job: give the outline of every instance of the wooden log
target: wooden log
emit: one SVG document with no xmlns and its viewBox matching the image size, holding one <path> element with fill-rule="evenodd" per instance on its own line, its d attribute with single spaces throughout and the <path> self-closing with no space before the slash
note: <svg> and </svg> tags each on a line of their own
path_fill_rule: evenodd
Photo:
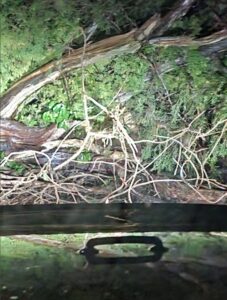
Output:
<svg viewBox="0 0 227 300">
<path fill-rule="evenodd" d="M 188 36 L 183 36 L 175 37 L 177 36 L 161 37 L 151 37 L 149 40 L 149 44 L 153 45 L 154 44 L 160 46 L 164 46 L 169 47 L 167 46 L 190 47 L 196 47 L 201 48 L 200 51 L 205 54 L 209 54 L 211 53 L 206 53 L 206 48 L 213 49 L 214 47 L 218 47 L 216 51 L 223 51 L 226 49 L 227 35 L 227 29 L 223 29 L 208 36 L 196 39 L 193 38 Z"/>
<path fill-rule="evenodd" d="M 84 47 L 74 50 L 68 54 L 64 55 L 60 60 L 48 63 L 37 70 L 26 76 L 13 85 L 0 100 L 0 117 L 5 118 L 11 118 L 20 104 L 28 97 L 45 85 L 55 80 L 65 73 L 73 70 L 79 68 L 95 63 L 104 58 L 111 58 L 117 55 L 132 53 L 136 52 L 141 46 L 139 42 L 134 39 L 134 35 L 135 31 L 133 30 L 128 33 L 111 37 L 95 43 L 86 46 L 86 50 Z"/>
<path fill-rule="evenodd" d="M 171 28 L 172 24 L 178 19 L 182 18 L 185 14 L 186 15 L 189 10 L 195 2 L 195 0 L 180 0 L 176 2 L 171 10 L 161 19 L 160 23 L 154 31 L 153 34 L 157 36 L 158 34 L 159 36 L 161 35 L 170 28 Z"/>
<path fill-rule="evenodd" d="M 116 203 L 107 205 L 99 204 L 52 205 L 0 206 L 0 235 L 35 234 L 74 233 L 97 232 L 144 232 L 177 231 L 187 232 L 192 231 L 196 232 L 227 231 L 227 206 L 191 204 L 186 205 L 182 204 L 132 204 Z"/>
<path fill-rule="evenodd" d="M 57 79 L 65 73 L 95 63 L 104 58 L 109 59 L 116 56 L 130 53 L 134 53 L 140 49 L 144 41 L 148 40 L 150 44 L 157 44 L 163 46 L 167 45 L 190 46 L 196 46 L 209 45 L 226 38 L 226 29 L 223 30 L 210 36 L 196 40 L 189 37 L 160 37 L 177 19 L 185 15 L 191 7 L 195 0 L 179 0 L 170 12 L 162 18 L 157 14 L 154 15 L 145 22 L 142 26 L 127 33 L 107 38 L 92 44 L 85 45 L 81 48 L 72 50 L 69 54 L 65 54 L 60 60 L 52 61 L 42 66 L 24 77 L 13 85 L 0 99 L 0 118 L 12 118 L 15 114 L 18 107 L 23 101 L 35 92 L 47 84 L 52 82 Z"/>
</svg>

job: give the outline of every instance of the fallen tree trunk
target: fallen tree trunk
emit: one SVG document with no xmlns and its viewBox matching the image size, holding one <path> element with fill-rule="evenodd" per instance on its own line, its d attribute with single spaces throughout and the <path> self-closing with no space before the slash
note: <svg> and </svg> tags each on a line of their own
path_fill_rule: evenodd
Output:
<svg viewBox="0 0 227 300">
<path fill-rule="evenodd" d="M 227 39 L 227 30 L 223 30 L 207 37 L 195 40 L 189 37 L 156 37 L 166 31 L 176 19 L 184 16 L 195 0 L 185 0 L 183 1 L 179 1 L 169 13 L 161 19 L 160 19 L 159 15 L 154 15 L 138 29 L 133 30 L 128 33 L 111 37 L 92 44 L 85 45 L 81 48 L 73 50 L 68 54 L 64 55 L 60 60 L 48 63 L 37 70 L 26 76 L 13 85 L 2 97 L 0 100 L 0 117 L 5 118 L 11 118 L 15 113 L 19 105 L 28 97 L 45 85 L 55 80 L 65 73 L 97 62 L 101 59 L 106 58 L 111 58 L 115 56 L 130 53 L 134 53 L 140 49 L 144 41 L 148 40 L 150 44 L 155 44 L 167 46 L 169 45 L 184 46 L 195 46 L 213 45 L 216 43 Z"/>
<path fill-rule="evenodd" d="M 224 29 L 220 31 L 205 37 L 197 39 L 193 39 L 192 37 L 183 36 L 175 37 L 154 37 L 149 39 L 149 44 L 155 44 L 159 46 L 173 46 L 184 47 L 188 46 L 201 48 L 202 52 L 206 53 L 205 49 L 207 48 L 216 47 L 217 43 L 221 45 L 221 47 L 217 49 L 217 52 L 219 52 L 227 49 L 227 29 Z M 205 46 L 209 46 L 210 47 L 205 47 Z M 222 42 L 222 44 L 219 43 Z M 209 51 L 212 52 L 211 50 Z"/>
<path fill-rule="evenodd" d="M 156 36 L 162 33 L 171 26 L 172 22 L 186 13 L 194 1 L 192 0 L 178 1 L 177 6 L 161 19 L 157 14 L 153 16 L 143 25 L 138 29 L 133 30 L 128 33 L 108 38 L 92 44 L 85 44 L 81 49 L 76 49 L 65 55 L 60 60 L 51 62 L 41 67 L 37 70 L 26 76 L 16 83 L 0 100 L 0 116 L 3 118 L 11 118 L 15 113 L 18 107 L 26 98 L 46 84 L 58 78 L 63 74 L 77 68 L 81 68 L 105 58 L 111 58 L 117 55 L 137 52 L 144 42 L 166 46 L 195 46 L 200 47 L 203 52 L 208 44 L 209 49 L 214 49 L 218 43 L 222 45 L 218 51 L 221 51 L 226 44 L 227 40 L 227 30 L 225 29 L 210 36 L 195 40 L 189 37 L 162 37 Z M 116 188 L 114 180 L 104 187 L 93 188 L 85 190 L 87 194 L 93 194 L 93 199 L 109 201 L 113 201 L 113 198 L 127 203 L 129 193 L 133 202 L 155 202 L 161 202 L 214 203 L 226 203 L 226 196 L 225 187 L 220 184 L 213 183 L 220 190 L 198 189 L 194 188 L 190 183 L 184 180 L 161 178 L 151 174 L 153 179 L 151 182 L 141 181 L 131 189 L 130 183 L 120 190 L 120 198 L 115 195 L 114 187 Z M 46 201 L 49 203 L 62 203 L 67 202 L 67 193 L 72 186 L 75 189 L 69 193 L 75 201 L 83 201 L 83 195 L 77 183 L 73 182 L 63 182 L 61 187 L 61 181 L 54 182 L 53 176 L 60 176 L 57 178 L 62 178 L 62 174 L 58 168 L 57 164 L 50 173 L 36 175 L 35 171 L 27 177 L 15 178 L 11 175 L 2 173 L 1 179 L 2 195 L 1 199 L 3 204 L 9 203 L 14 204 L 41 203 Z M 98 173 L 105 176 L 116 176 L 115 172 L 116 162 L 113 158 L 112 167 L 100 166 L 100 163 L 98 169 L 94 167 L 94 161 L 86 165 L 74 165 L 74 171 L 79 172 L 83 172 L 87 175 Z M 154 183 L 157 189 L 156 194 L 149 193 Z M 98 146 L 95 146 L 91 151 L 99 154 L 101 152 Z M 45 199 L 43 191 L 47 191 L 50 197 L 50 201 Z M 89 177 L 84 176 L 87 183 L 91 184 Z M 65 196 L 61 200 L 61 194 L 63 191 Z M 118 179 L 122 180 L 121 176 L 117 173 Z M 48 180 L 43 180 L 43 176 L 47 176 Z M 73 140 L 73 146 L 77 142 L 81 142 Z M 71 163 L 66 167 L 71 169 Z M 55 140 L 52 144 L 57 144 Z M 45 159 L 46 152 L 43 156 Z M 110 193 L 111 197 L 107 197 Z M 157 198 L 157 191 L 159 195 Z"/>
<path fill-rule="evenodd" d="M 48 63 L 40 68 L 36 71 L 26 76 L 15 84 L 0 100 L 0 116 L 3 118 L 11 118 L 14 114 L 18 107 L 25 99 L 45 85 L 55 80 L 65 73 L 74 69 L 94 63 L 103 58 L 110 58 L 119 54 L 128 53 L 132 53 L 136 51 L 140 48 L 140 43 L 134 40 L 133 37 L 135 30 L 129 33 L 109 38 L 93 44 L 87 45 L 86 49 L 82 48 L 74 50 L 69 54 L 64 56 L 61 60 Z"/>
</svg>

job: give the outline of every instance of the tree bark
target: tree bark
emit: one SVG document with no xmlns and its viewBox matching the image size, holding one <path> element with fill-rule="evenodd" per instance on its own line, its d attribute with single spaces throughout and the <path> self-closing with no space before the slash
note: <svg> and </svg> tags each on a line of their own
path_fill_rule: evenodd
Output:
<svg viewBox="0 0 227 300">
<path fill-rule="evenodd" d="M 68 54 L 64 55 L 60 60 L 48 63 L 23 78 L 16 83 L 4 94 L 0 100 L 0 118 L 12 118 L 14 115 L 18 107 L 25 99 L 45 85 L 55 80 L 65 73 L 97 62 L 101 59 L 106 58 L 111 58 L 115 56 L 130 53 L 134 53 L 140 49 L 144 41 L 149 40 L 149 44 L 155 44 L 167 46 L 171 45 L 182 46 L 201 46 L 214 44 L 223 40 L 227 40 L 227 30 L 223 30 L 205 38 L 195 40 L 189 37 L 156 37 L 166 31 L 176 19 L 185 15 L 195 1 L 193 0 L 182 0 L 177 3 L 167 15 L 160 19 L 159 15 L 154 15 L 139 28 L 124 34 L 111 37 L 92 44 L 85 45 L 81 48 L 73 50 Z"/>
</svg>

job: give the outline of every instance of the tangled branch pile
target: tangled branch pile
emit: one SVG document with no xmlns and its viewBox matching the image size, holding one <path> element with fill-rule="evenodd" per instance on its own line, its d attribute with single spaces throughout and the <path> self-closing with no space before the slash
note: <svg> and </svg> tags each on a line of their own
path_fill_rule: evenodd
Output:
<svg viewBox="0 0 227 300">
<path fill-rule="evenodd" d="M 37 123 L 43 125 L 57 123 L 59 127 L 49 140 L 42 144 L 42 149 L 13 151 L 3 156 L 1 163 L 0 192 L 1 204 L 6 204 L 91 202 L 109 203 L 114 201 L 121 202 L 172 202 L 227 203 L 227 183 L 214 175 L 214 169 L 221 157 L 226 155 L 227 120 L 225 108 L 218 114 L 215 122 L 209 120 L 209 126 L 204 123 L 204 118 L 209 119 L 214 118 L 214 112 L 223 99 L 224 83 L 216 84 L 220 77 L 209 82 L 217 88 L 217 92 L 213 98 L 208 96 L 209 92 L 204 89 L 204 100 L 199 99 L 199 103 L 190 108 L 194 101 L 192 97 L 193 91 L 188 78 L 191 77 L 198 85 L 197 89 L 204 88 L 205 80 L 199 82 L 197 78 L 204 76 L 202 62 L 199 68 L 187 75 L 181 71 L 185 64 L 189 64 L 175 47 L 174 57 L 170 52 L 172 64 L 163 63 L 161 55 L 157 64 L 157 46 L 142 46 L 143 41 L 148 39 L 151 43 L 167 44 L 168 38 L 162 37 L 157 40 L 156 36 L 166 31 L 175 20 L 186 13 L 194 1 L 180 1 L 176 7 L 162 18 L 155 15 L 137 30 L 133 30 L 126 34 L 109 38 L 89 45 L 87 35 L 82 31 L 84 39 L 83 47 L 66 53 L 58 63 L 52 62 L 27 76 L 13 86 L 1 99 L 1 116 L 9 118 L 14 114 L 19 104 L 26 100 L 26 106 L 20 108 L 16 118 L 31 125 L 36 125 L 37 110 L 42 112 L 42 122 Z M 124 55 L 121 61 L 121 70 L 117 69 L 116 59 L 114 69 L 119 71 L 119 78 L 111 82 L 111 68 L 108 61 L 89 69 L 88 65 L 97 61 L 100 57 L 104 59 L 140 50 L 139 55 L 131 57 L 131 62 L 140 57 L 137 67 L 142 77 L 130 73 L 131 65 L 124 64 Z M 218 33 L 212 34 L 206 38 L 194 40 L 190 38 L 169 38 L 169 44 L 173 45 L 181 41 L 182 45 L 198 45 L 204 51 L 203 46 L 226 41 L 226 30 L 222 30 Z M 67 105 L 64 101 L 57 103 L 49 100 L 39 103 L 38 96 L 53 93 L 46 84 L 58 78 L 60 75 L 62 79 L 63 92 L 60 96 L 66 95 Z M 96 81 L 105 82 L 101 95 L 94 87 L 94 82 L 89 82 L 88 75 L 90 71 L 97 76 Z M 183 90 L 180 94 L 173 83 L 177 74 L 181 80 Z M 184 100 L 183 94 L 188 92 L 191 103 Z M 74 75 L 65 73 L 77 68 L 81 68 Z M 45 108 L 46 103 L 53 111 L 49 113 Z M 73 91 L 75 87 L 80 90 L 79 96 Z M 80 98 L 75 107 L 72 100 Z M 184 75 L 189 84 L 184 86 Z M 54 84 L 59 85 L 60 80 L 56 80 Z M 30 97 L 36 91 L 36 98 Z M 108 83 L 104 76 L 110 77 Z M 194 99 L 200 95 L 195 92 Z M 100 68 L 104 71 L 100 77 Z M 110 88 L 111 93 L 106 92 Z"/>
</svg>

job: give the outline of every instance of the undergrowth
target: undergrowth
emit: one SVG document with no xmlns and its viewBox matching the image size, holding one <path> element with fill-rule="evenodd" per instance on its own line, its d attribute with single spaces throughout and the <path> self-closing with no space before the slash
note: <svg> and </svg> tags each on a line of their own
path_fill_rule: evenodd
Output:
<svg viewBox="0 0 227 300">
<path fill-rule="evenodd" d="M 172 0 L 151 0 L 145 1 L 137 0 L 135 6 L 135 1 L 129 0 L 120 1 L 120 0 L 95 1 L 89 0 L 66 1 L 60 0 L 42 0 L 38 1 L 34 0 L 27 1 L 23 0 L 2 0 L 0 4 L 1 32 L 1 55 L 0 59 L 1 67 L 0 73 L 2 78 L 0 94 L 4 93 L 12 84 L 23 76 L 47 62 L 61 57 L 62 53 L 70 50 L 70 47 L 80 47 L 83 43 L 83 38 L 81 32 L 81 27 L 85 30 L 89 29 L 92 25 L 96 24 L 97 28 L 94 38 L 96 40 L 109 35 L 114 35 L 126 32 L 140 25 L 152 15 L 156 13 L 165 14 L 172 6 Z M 187 17 L 174 23 L 173 28 L 173 33 L 197 36 L 207 29 L 212 33 L 214 20 L 216 22 L 211 0 L 205 3 L 198 4 Z M 221 0 L 215 7 L 219 15 L 223 15 L 227 5 Z"/>
<path fill-rule="evenodd" d="M 86 68 L 85 75 L 86 92 L 104 106 L 111 110 L 119 103 L 117 95 L 123 93 L 130 95 L 129 100 L 120 105 L 126 105 L 138 130 L 130 131 L 130 126 L 124 125 L 136 140 L 150 140 L 168 138 L 172 138 L 175 132 L 183 131 L 190 123 L 190 130 L 179 138 L 182 147 L 188 148 L 198 154 L 199 161 L 206 161 L 206 169 L 212 174 L 217 176 L 216 167 L 219 159 L 227 156 L 226 131 L 216 146 L 217 141 L 227 116 L 226 80 L 214 67 L 211 61 L 202 55 L 195 49 L 183 49 L 176 47 L 169 47 L 165 48 L 146 46 L 139 55 L 127 55 L 116 58 L 110 61 L 106 60 Z M 30 126 L 37 125 L 47 125 L 55 122 L 60 127 L 66 127 L 67 120 L 84 120 L 84 110 L 82 98 L 81 77 L 81 71 L 76 71 L 40 90 L 28 105 L 24 105 L 17 117 L 21 121 Z M 158 157 L 151 166 L 152 171 L 173 173 L 176 168 L 176 161 L 180 166 L 185 160 L 185 156 L 179 160 L 180 143 L 175 143 L 166 150 L 166 143 L 143 143 L 142 148 L 142 159 L 148 163 Z M 104 113 L 98 114 L 99 108 L 89 101 L 88 110 L 90 117 L 97 115 L 93 124 L 97 129 L 102 130 L 110 125 Z M 192 165 L 188 164 L 184 169 L 188 174 L 195 175 Z M 198 165 L 198 158 L 191 157 L 193 164 Z M 219 122 L 221 124 L 213 130 L 212 128 Z M 202 136 L 211 129 L 211 134 Z"/>
<path fill-rule="evenodd" d="M 137 22 L 141 23 L 152 14 L 161 10 L 162 6 L 172 1 L 166 0 L 151 0 L 135 7 L 134 2 L 130 0 L 122 1 L 118 0 L 98 1 L 86 0 L 72 1 L 54 0 L 27 1 L 21 0 L 2 0 L 0 6 L 1 30 L 1 59 L 0 57 L 1 68 L 0 72 L 2 78 L 0 94 L 4 93 L 12 84 L 23 76 L 47 62 L 61 57 L 63 52 L 70 51 L 70 47 L 80 47 L 83 43 L 82 27 L 86 32 L 92 25 L 97 24 L 97 29 L 95 35 L 95 39 L 101 39 L 105 36 L 118 34 L 128 31 L 136 26 Z"/>
<path fill-rule="evenodd" d="M 139 135 L 141 139 L 150 139 L 154 136 L 172 137 L 174 131 L 179 131 L 183 129 L 193 122 L 190 128 L 191 132 L 184 136 L 182 142 L 186 147 L 193 142 L 196 133 L 202 133 L 210 130 L 220 121 L 220 125 L 209 136 L 198 138 L 190 145 L 198 154 L 201 160 L 205 159 L 206 155 L 213 149 L 227 116 L 227 85 L 226 78 L 216 70 L 211 60 L 203 56 L 195 49 L 186 49 L 175 47 L 160 48 L 150 47 L 145 47 L 143 51 L 145 58 L 149 63 L 154 77 L 150 82 L 146 90 L 127 103 L 140 127 L 140 133 Z M 152 170 L 173 172 L 176 167 L 176 161 L 179 154 L 179 144 L 174 143 L 155 163 Z M 215 171 L 215 167 L 219 159 L 227 156 L 226 130 L 217 146 L 207 160 L 208 169 Z M 156 157 L 163 151 L 166 146 L 165 144 L 159 144 L 155 146 L 152 144 L 148 145 L 143 148 L 142 157 L 148 161 L 152 158 Z"/>
<path fill-rule="evenodd" d="M 66 121 L 73 120 L 84 120 L 84 110 L 82 98 L 82 93 L 81 70 L 72 73 L 55 82 L 44 87 L 34 96 L 30 99 L 30 103 L 25 105 L 20 109 L 20 113 L 17 115 L 17 119 L 30 126 L 39 125 L 48 125 L 55 122 L 60 127 L 66 127 Z M 89 95 L 99 101 L 101 104 L 110 108 L 115 106 L 116 101 L 111 100 L 119 93 L 123 92 L 130 92 L 135 95 L 143 90 L 145 85 L 144 80 L 148 67 L 147 63 L 134 55 L 129 55 L 114 59 L 111 62 L 107 60 L 95 65 L 86 67 L 85 78 L 86 91 Z M 90 103 L 88 108 L 90 117 L 98 114 L 98 109 L 94 104 Z M 101 114 L 94 120 L 97 125 L 105 121 L 104 114 Z"/>
<path fill-rule="evenodd" d="M 114 200 L 119 190 L 119 195 L 127 193 L 131 203 L 131 195 L 135 190 L 153 182 L 147 170 L 159 173 L 170 173 L 170 177 L 177 175 L 181 181 L 192 180 L 195 187 L 208 182 L 212 176 L 218 177 L 217 168 L 219 160 L 227 157 L 227 118 L 226 79 L 211 60 L 201 55 L 198 50 L 185 48 L 144 46 L 140 52 L 132 55 L 126 55 L 109 60 L 105 60 L 80 70 L 74 71 L 47 85 L 34 94 L 20 108 L 16 118 L 29 126 L 46 126 L 54 122 L 59 127 L 68 128 L 69 121 L 85 121 L 88 127 L 80 127 L 76 136 L 82 143 L 80 148 L 74 152 L 69 160 L 91 161 L 92 157 L 89 147 L 95 139 L 110 140 L 117 140 L 118 146 L 123 153 L 125 162 L 123 175 L 119 173 L 118 177 L 120 186 L 106 196 L 105 201 Z M 136 8 L 134 1 L 126 0 L 95 1 L 90 0 L 80 1 L 45 0 L 37 1 L 12 0 L 8 1 L 2 0 L 1 7 L 1 72 L 2 78 L 1 93 L 5 92 L 17 80 L 47 62 L 60 58 L 62 54 L 83 45 L 83 33 L 95 24 L 97 28 L 91 42 L 98 40 L 110 35 L 120 34 L 142 24 L 145 20 L 156 12 L 166 13 L 172 5 L 172 1 L 167 0 L 157 1 L 137 1 Z M 180 20 L 173 27 L 172 33 L 180 33 L 198 37 L 203 35 L 206 25 L 209 33 L 218 29 L 213 27 L 210 21 L 212 14 L 208 0 L 206 16 L 200 19 L 200 13 L 193 14 L 193 8 L 184 21 Z M 23 174 L 25 170 L 23 165 L 8 158 L 3 161 L 3 165 L 9 168 L 19 175 Z M 74 193 L 85 199 L 79 192 L 94 193 L 88 189 L 84 191 L 75 174 L 76 185 Z M 39 175 L 35 174 L 32 180 L 39 178 L 53 183 L 46 171 L 41 168 Z M 92 174 L 94 180 L 100 179 L 102 192 L 103 185 L 108 186 L 108 178 Z M 55 167 L 54 172 L 67 164 L 67 160 Z M 145 184 L 140 182 L 142 173 L 148 179 Z M 222 57 L 223 66 L 226 65 L 226 58 Z M 60 184 L 66 189 L 64 179 Z M 124 118 L 124 114 L 129 117 L 129 122 Z"/>
</svg>

